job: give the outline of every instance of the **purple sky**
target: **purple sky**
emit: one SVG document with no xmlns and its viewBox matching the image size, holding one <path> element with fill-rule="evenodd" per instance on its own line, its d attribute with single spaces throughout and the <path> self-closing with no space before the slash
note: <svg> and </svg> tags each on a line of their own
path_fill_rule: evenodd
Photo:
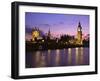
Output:
<svg viewBox="0 0 100 81">
<path fill-rule="evenodd" d="M 49 27 L 52 34 L 57 34 L 55 35 L 60 34 L 65 34 L 76 35 L 77 31 L 77 27 L 79 22 L 79 20 L 82 26 L 83 35 L 84 34 L 89 34 L 89 15 L 82 15 L 78 14 L 80 15 L 76 14 L 78 15 L 72 14 L 58 14 L 44 13 L 40 13 L 26 12 L 25 15 L 25 26 L 27 26 L 27 28 L 32 28 L 36 26 L 37 27 L 41 30 L 42 30 L 46 33 L 47 31 L 48 33 Z"/>
</svg>

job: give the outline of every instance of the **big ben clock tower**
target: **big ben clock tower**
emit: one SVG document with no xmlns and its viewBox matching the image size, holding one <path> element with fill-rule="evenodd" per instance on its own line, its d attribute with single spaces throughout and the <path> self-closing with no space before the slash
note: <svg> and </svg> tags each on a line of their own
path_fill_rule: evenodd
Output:
<svg viewBox="0 0 100 81">
<path fill-rule="evenodd" d="M 80 22 L 79 22 L 77 30 L 77 43 L 81 45 L 82 45 L 82 27 Z"/>
</svg>

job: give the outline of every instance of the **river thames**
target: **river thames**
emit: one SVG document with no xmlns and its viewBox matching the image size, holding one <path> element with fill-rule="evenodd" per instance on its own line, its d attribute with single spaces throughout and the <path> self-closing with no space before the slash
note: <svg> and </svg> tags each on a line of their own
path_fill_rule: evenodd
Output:
<svg viewBox="0 0 100 81">
<path fill-rule="evenodd" d="M 28 68 L 32 68 L 47 67 L 53 67 L 68 66 L 74 66 L 85 65 L 89 65 L 89 48 L 87 47 L 80 47 L 76 48 L 70 48 L 62 49 L 50 50 L 40 51 L 26 52 L 26 63 L 25 67 Z"/>
</svg>

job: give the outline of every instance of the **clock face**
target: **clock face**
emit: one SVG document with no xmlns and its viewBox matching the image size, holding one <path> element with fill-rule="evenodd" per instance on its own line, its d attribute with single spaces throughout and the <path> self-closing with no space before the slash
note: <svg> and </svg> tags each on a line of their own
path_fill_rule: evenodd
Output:
<svg viewBox="0 0 100 81">
<path fill-rule="evenodd" d="M 39 36 L 39 32 L 37 31 L 35 31 L 31 34 L 35 37 L 38 37 Z"/>
<path fill-rule="evenodd" d="M 79 29 L 78 27 L 78 31 L 81 31 L 80 27 Z"/>
</svg>

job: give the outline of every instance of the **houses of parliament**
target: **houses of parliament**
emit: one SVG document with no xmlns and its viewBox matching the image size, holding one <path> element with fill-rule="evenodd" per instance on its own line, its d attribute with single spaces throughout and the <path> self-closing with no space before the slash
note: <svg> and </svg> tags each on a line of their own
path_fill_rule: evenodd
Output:
<svg viewBox="0 0 100 81">
<path fill-rule="evenodd" d="M 82 33 L 82 27 L 80 22 L 79 21 L 77 28 L 77 33 L 75 37 L 77 37 L 75 39 L 71 40 L 72 42 L 76 44 L 81 45 L 83 44 Z M 33 27 L 32 34 L 32 40 L 34 43 L 35 39 L 40 40 L 44 39 L 43 38 L 43 33 L 40 29 L 35 27 L 34 29 Z M 50 39 L 52 35 L 51 36 L 50 28 L 48 32 L 46 35 L 46 37 L 47 35 Z"/>
</svg>

